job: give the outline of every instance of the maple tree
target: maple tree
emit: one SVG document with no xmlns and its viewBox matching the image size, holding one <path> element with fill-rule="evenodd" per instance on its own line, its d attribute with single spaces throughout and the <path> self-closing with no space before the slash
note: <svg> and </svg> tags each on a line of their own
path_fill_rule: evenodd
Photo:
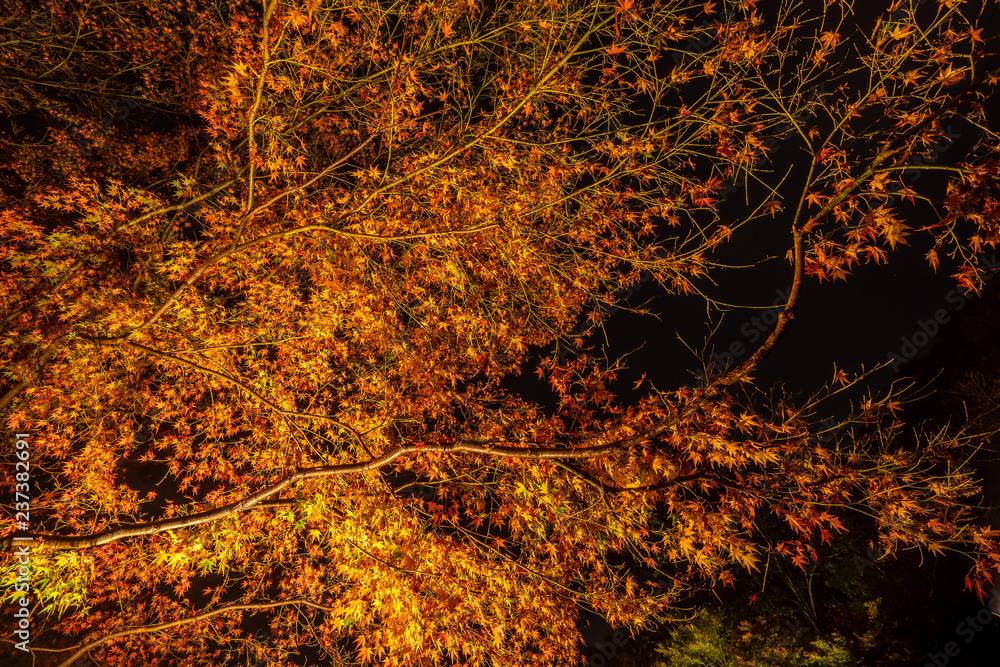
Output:
<svg viewBox="0 0 1000 667">
<path fill-rule="evenodd" d="M 792 322 L 804 280 L 846 279 L 859 263 L 888 261 L 900 246 L 925 237 L 931 266 L 956 257 L 958 285 L 977 288 L 976 254 L 997 244 L 998 136 L 987 127 L 982 102 L 999 71 L 986 69 L 989 19 L 952 0 L 927 7 L 899 0 L 869 23 L 843 1 L 812 9 L 788 2 L 767 15 L 752 2 L 399 2 L 271 2 L 79 3 L 36 11 L 23 1 L 0 61 L 3 111 L 13 121 L 4 141 L 1 286 L 4 424 L 14 433 L 30 433 L 31 531 L 19 533 L 12 510 L 1 571 L 8 601 L 17 598 L 11 536 L 32 534 L 33 648 L 38 664 L 66 665 L 99 651 L 101 664 L 227 664 L 265 656 L 269 663 L 536 665 L 577 664 L 581 608 L 627 628 L 662 621 L 693 591 L 725 585 L 771 556 L 802 566 L 816 557 L 815 540 L 835 541 L 845 512 L 864 511 L 882 528 L 883 550 L 963 551 L 973 559 L 966 585 L 983 595 L 1000 563 L 1000 531 L 976 525 L 968 500 L 977 490 L 971 474 L 943 474 L 940 466 L 966 457 L 973 435 L 925 436 L 916 452 L 898 446 L 897 395 L 862 402 L 833 442 L 819 444 L 815 412 L 835 382 L 807 401 L 762 405 L 740 394 Z M 554 410 L 503 387 L 501 381 L 571 328 L 590 305 L 648 272 L 673 294 L 698 293 L 702 282 L 724 276 L 715 254 L 758 224 L 787 227 L 792 289 L 774 330 L 746 360 L 695 389 L 640 386 L 642 397 L 625 403 L 611 392 L 621 366 L 584 353 L 566 361 L 544 356 L 536 372 L 552 391 Z M 800 149 L 792 195 L 777 175 L 748 217 L 737 222 L 719 217 L 722 183 L 752 170 L 778 127 L 789 128 Z M 891 189 L 906 169 L 948 171 L 948 190 L 933 224 L 908 229 L 892 197 L 929 198 L 910 187 Z M 979 127 L 980 137 L 959 163 L 912 164 L 957 114 Z M 771 546 L 755 525 L 760 512 L 786 521 L 791 535 Z M 115 99 L 131 102 L 126 119 L 105 115 Z M 816 102 L 807 91 L 820 81 L 835 95 Z M 692 41 L 699 52 L 674 59 Z"/>
</svg>

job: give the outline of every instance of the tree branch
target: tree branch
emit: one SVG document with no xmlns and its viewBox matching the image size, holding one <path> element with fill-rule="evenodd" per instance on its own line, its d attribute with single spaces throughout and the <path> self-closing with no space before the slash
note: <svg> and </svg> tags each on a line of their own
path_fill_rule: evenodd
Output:
<svg viewBox="0 0 1000 667">
<path fill-rule="evenodd" d="M 196 615 L 158 624 L 143 626 L 117 631 L 80 646 L 74 653 L 57 665 L 57 667 L 69 667 L 74 661 L 88 652 L 112 640 L 139 634 L 160 632 L 203 620 L 231 611 L 256 611 L 295 604 L 303 604 L 324 611 L 335 611 L 330 607 L 321 605 L 305 598 L 297 598 L 289 600 L 265 603 L 230 605 Z"/>
<path fill-rule="evenodd" d="M 426 453 L 453 453 L 466 452 L 498 457 L 539 460 L 570 459 L 588 459 L 625 449 L 667 429 L 668 425 L 662 424 L 642 433 L 604 445 L 567 449 L 544 447 L 523 447 L 491 446 L 471 440 L 461 440 L 455 444 L 404 446 L 365 461 L 300 469 L 268 487 L 240 501 L 187 516 L 125 526 L 89 535 L 69 536 L 26 533 L 17 537 L 29 537 L 47 547 L 58 550 L 74 550 L 92 548 L 126 538 L 150 535 L 172 530 L 177 530 L 219 520 L 257 506 L 263 501 L 297 482 L 313 478 L 357 473 L 376 470 L 385 466 L 402 456 Z M 2 543 L 5 549 L 11 549 L 14 541 L 13 533 L 4 538 Z"/>
</svg>

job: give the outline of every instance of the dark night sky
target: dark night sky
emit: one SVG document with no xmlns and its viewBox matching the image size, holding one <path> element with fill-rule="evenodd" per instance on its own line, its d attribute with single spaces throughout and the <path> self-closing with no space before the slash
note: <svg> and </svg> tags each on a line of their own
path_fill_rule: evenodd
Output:
<svg viewBox="0 0 1000 667">
<path fill-rule="evenodd" d="M 888 264 L 856 265 L 848 281 L 822 282 L 806 277 L 796 317 L 787 335 L 759 367 L 757 377 L 761 387 L 783 382 L 791 391 L 815 391 L 834 374 L 834 363 L 850 375 L 888 360 L 890 352 L 902 357 L 903 337 L 910 339 L 941 308 L 952 314 L 960 311 L 975 295 L 963 296 L 951 275 L 955 263 L 944 257 L 936 274 L 923 257 L 929 248 L 923 235 L 912 235 L 910 245 L 890 254 Z M 591 340 L 612 358 L 634 349 L 630 365 L 637 375 L 644 371 L 661 391 L 695 383 L 701 363 L 678 339 L 679 334 L 698 352 L 710 332 L 704 300 L 697 295 L 673 296 L 651 280 L 635 290 L 629 304 L 645 304 L 655 315 L 643 317 L 621 309 L 610 314 Z M 764 327 L 762 307 L 771 306 L 791 285 L 792 269 L 784 255 L 792 244 L 786 218 L 779 215 L 736 230 L 730 243 L 732 250 L 719 255 L 733 264 L 748 264 L 766 257 L 774 258 L 750 268 L 734 268 L 716 274 L 716 286 L 703 281 L 699 286 L 719 302 L 744 305 L 723 315 L 721 324 L 710 342 L 705 362 L 712 363 L 711 350 L 719 354 L 738 341 L 745 351 L 736 361 L 749 357 L 772 327 Z M 979 130 L 959 119 L 947 124 L 959 138 L 938 157 L 937 165 L 947 165 L 963 158 Z M 934 212 L 925 204 L 912 205 L 897 199 L 898 211 L 912 228 L 934 220 Z M 943 196 L 945 180 L 937 173 L 924 172 L 913 187 L 923 195 Z M 719 207 L 723 221 L 738 221 L 745 212 L 742 189 Z M 783 174 L 790 161 L 809 157 L 794 145 L 776 153 L 775 171 Z M 871 377 L 867 385 L 876 390 L 887 385 L 897 373 L 887 367 Z M 918 359 L 930 351 L 937 342 L 936 336 L 919 349 Z M 633 378 L 622 376 L 621 387 L 631 386 Z M 997 108 L 1000 95 L 991 97 L 992 108 Z M 719 312 L 714 312 L 713 323 L 719 320 Z M 766 226 L 766 238 L 758 232 Z"/>
<path fill-rule="evenodd" d="M 886 361 L 891 353 L 903 358 L 904 343 L 923 340 L 921 324 L 933 333 L 935 312 L 944 309 L 949 320 L 969 311 L 975 295 L 964 296 L 951 276 L 957 263 L 943 257 L 939 271 L 933 272 L 923 255 L 930 248 L 923 235 L 912 235 L 909 246 L 890 254 L 888 264 L 856 266 L 847 281 L 819 283 L 815 278 L 806 278 L 795 321 L 787 335 L 758 368 L 756 385 L 764 389 L 782 383 L 789 391 L 809 394 L 819 389 L 834 374 L 834 365 L 852 375 Z M 621 374 L 618 389 L 622 399 L 642 372 L 660 389 L 667 391 L 697 382 L 694 373 L 711 361 L 711 350 L 722 351 L 738 340 L 745 350 L 736 361 L 742 361 L 755 350 L 771 327 L 753 341 L 754 318 L 791 285 L 792 270 L 785 254 L 791 245 L 787 214 L 758 221 L 734 233 L 728 250 L 719 255 L 729 263 L 747 265 L 769 256 L 775 258 L 750 268 L 732 269 L 716 274 L 716 285 L 704 282 L 698 286 L 717 301 L 747 306 L 730 310 L 724 317 L 703 358 L 696 357 L 677 339 L 680 335 L 698 352 L 710 331 L 704 300 L 700 297 L 670 295 L 653 281 L 636 288 L 629 304 L 646 304 L 656 317 L 642 317 L 620 309 L 608 316 L 591 341 L 612 360 L 630 351 L 629 373 Z M 945 643 L 963 638 L 953 630 L 966 614 L 975 614 L 983 605 L 971 594 L 963 591 L 953 563 L 939 585 L 948 590 L 946 607 L 942 605 L 939 636 L 914 638 L 929 651 L 942 651 Z M 896 371 L 888 367 L 870 376 L 866 383 L 824 405 L 818 418 L 843 418 L 849 401 L 856 401 L 866 393 L 883 391 L 891 381 L 914 369 L 904 364 Z M 964 158 L 980 131 L 960 118 L 942 124 L 957 138 L 938 157 L 936 165 L 948 165 Z M 995 649 L 1000 641 L 1000 629 L 992 627 L 948 664 L 980 665 L 997 664 Z M 793 161 L 809 160 L 807 154 L 789 138 L 774 155 L 773 174 L 761 177 L 775 183 Z M 909 205 L 897 199 L 898 212 L 912 229 L 936 220 L 934 212 L 927 204 Z M 939 200 L 944 194 L 945 179 L 940 172 L 924 172 L 912 186 L 921 194 Z M 718 209 L 724 224 L 739 221 L 748 211 L 742 188 Z M 919 347 L 917 359 L 925 358 L 943 337 L 938 334 Z M 995 124 L 1000 100 L 994 89 L 986 107 Z M 599 632 L 587 631 L 586 655 L 592 655 Z M 793 183 L 783 192 L 787 210 L 799 186 Z M 761 202 L 761 188 L 749 186 L 750 203 Z M 1000 254 L 988 249 L 981 257 L 992 259 Z M 532 363 L 519 382 L 527 383 Z M 1000 479 L 987 480 L 987 485 L 1000 486 Z M 962 573 L 969 565 L 964 560 L 958 566 Z M 712 313 L 713 324 L 719 321 L 719 312 Z M 987 291 L 989 298 L 998 298 L 996 291 Z"/>
</svg>

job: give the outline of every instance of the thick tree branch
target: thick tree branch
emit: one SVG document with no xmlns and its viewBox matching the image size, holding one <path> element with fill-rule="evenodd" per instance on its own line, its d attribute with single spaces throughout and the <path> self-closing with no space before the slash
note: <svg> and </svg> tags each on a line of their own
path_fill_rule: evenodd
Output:
<svg viewBox="0 0 1000 667">
<path fill-rule="evenodd" d="M 72 550 L 92 548 L 126 538 L 151 535 L 171 530 L 178 530 L 222 519 L 252 508 L 297 482 L 312 478 L 360 473 L 380 469 L 402 456 L 426 453 L 458 453 L 462 452 L 520 459 L 544 460 L 567 459 L 587 459 L 626 449 L 668 428 L 662 425 L 645 432 L 604 445 L 567 449 L 544 447 L 524 447 L 492 446 L 472 440 L 463 440 L 451 445 L 405 446 L 365 461 L 301 469 L 253 495 L 221 507 L 181 517 L 125 526 L 89 535 L 65 536 L 27 533 L 19 536 L 32 538 L 47 547 L 59 550 Z M 14 535 L 10 534 L 4 539 L 3 544 L 6 549 L 12 548 Z"/>
<path fill-rule="evenodd" d="M 81 646 L 67 658 L 57 665 L 57 667 L 68 667 L 76 660 L 88 652 L 112 640 L 135 635 L 160 632 L 211 618 L 224 613 L 236 611 L 255 611 L 296 604 L 301 604 L 324 611 L 335 611 L 330 607 L 318 604 L 306 598 L 297 598 L 290 600 L 262 603 L 230 605 L 196 615 L 158 624 L 143 626 L 117 631 L 90 642 Z"/>
</svg>

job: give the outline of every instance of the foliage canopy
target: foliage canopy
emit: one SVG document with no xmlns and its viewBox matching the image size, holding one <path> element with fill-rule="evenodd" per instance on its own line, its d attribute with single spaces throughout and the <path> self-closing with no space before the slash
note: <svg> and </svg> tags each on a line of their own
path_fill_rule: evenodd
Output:
<svg viewBox="0 0 1000 667">
<path fill-rule="evenodd" d="M 874 17 L 843 1 L 757 8 L 758 2 L 548 1 L 442 2 L 339 0 L 158 4 L 85 1 L 36 9 L 22 0 L 6 20 L 0 63 L 0 104 L 11 125 L 3 140 L 0 285 L 4 424 L 29 436 L 33 638 L 39 664 L 67 665 L 84 652 L 101 650 L 101 664 L 227 664 L 265 655 L 272 664 L 569 665 L 579 661 L 578 609 L 594 611 L 618 627 L 668 620 L 678 602 L 780 556 L 801 567 L 815 557 L 814 540 L 835 540 L 846 511 L 862 511 L 879 525 L 884 549 L 963 550 L 973 558 L 967 585 L 983 594 L 1000 562 L 1000 532 L 973 523 L 974 479 L 940 470 L 967 455 L 970 437 L 927 436 L 916 453 L 899 446 L 896 395 L 862 402 L 832 443 L 818 444 L 815 414 L 820 397 L 765 406 L 742 395 L 757 365 L 791 325 L 803 280 L 846 279 L 857 264 L 889 262 L 901 246 L 922 239 L 932 268 L 954 257 L 958 285 L 976 288 L 976 254 L 997 244 L 998 136 L 987 128 L 982 101 L 997 79 L 984 13 L 955 0 L 924 7 L 901 0 Z M 746 361 L 693 390 L 639 384 L 640 398 L 624 402 L 611 392 L 620 365 L 583 353 L 565 361 L 548 355 L 536 367 L 556 407 L 541 404 L 501 384 L 599 302 L 648 271 L 671 293 L 686 294 L 731 275 L 715 257 L 727 245 L 776 224 L 787 230 L 793 290 L 773 332 Z M 892 189 L 906 169 L 945 169 L 950 179 L 935 222 L 908 227 L 893 197 L 929 198 L 908 186 Z M 938 138 L 947 119 L 961 115 L 981 131 L 961 161 L 946 166 L 907 163 Z M 720 217 L 720 189 L 743 173 L 768 190 L 739 221 Z M 797 148 L 793 168 L 783 175 L 756 168 L 771 136 L 787 132 Z M 789 534 L 772 545 L 757 530 L 755 517 L 767 511 L 787 522 Z M 5 601 L 14 600 L 17 563 L 8 547 L 2 559 Z"/>
</svg>

